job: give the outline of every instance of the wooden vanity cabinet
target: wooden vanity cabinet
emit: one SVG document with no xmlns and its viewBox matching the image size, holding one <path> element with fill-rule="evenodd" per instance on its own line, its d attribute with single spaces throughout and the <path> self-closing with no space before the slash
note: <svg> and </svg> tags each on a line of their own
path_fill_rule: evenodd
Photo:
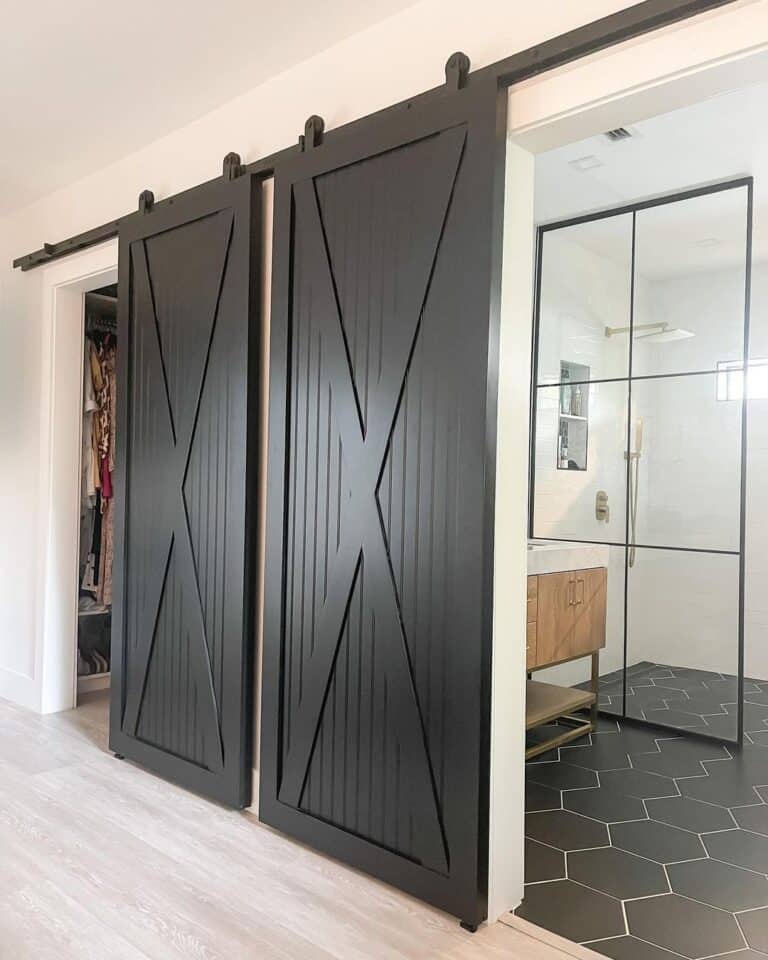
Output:
<svg viewBox="0 0 768 960">
<path fill-rule="evenodd" d="M 605 646 L 607 583 L 607 568 L 597 568 L 528 576 L 527 669 L 532 670 L 561 663 L 594 653 Z"/>
<path fill-rule="evenodd" d="M 538 603 L 537 599 L 538 577 L 529 575 L 527 585 L 527 630 L 526 639 L 527 643 L 526 652 L 526 659 L 527 669 L 532 669 L 536 666 L 537 644 L 537 613 Z"/>
</svg>

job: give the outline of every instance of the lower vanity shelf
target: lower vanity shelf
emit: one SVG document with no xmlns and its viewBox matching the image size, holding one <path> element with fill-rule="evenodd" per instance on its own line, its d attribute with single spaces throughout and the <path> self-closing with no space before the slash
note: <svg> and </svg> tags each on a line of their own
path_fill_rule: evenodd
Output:
<svg viewBox="0 0 768 960">
<path fill-rule="evenodd" d="M 526 749 L 526 760 L 530 758 L 587 734 L 594 729 L 594 717 L 587 721 L 571 717 L 575 712 L 587 708 L 595 708 L 597 701 L 596 692 L 528 680 L 526 688 L 526 729 L 529 730 L 561 718 L 572 720 L 573 726 L 564 727 L 561 734 Z"/>
<path fill-rule="evenodd" d="M 533 745 L 526 750 L 527 759 L 592 732 L 596 721 L 599 668 L 599 651 L 605 646 L 606 626 L 607 571 L 605 567 L 586 568 L 528 576 L 527 653 L 526 657 L 529 679 L 527 684 L 526 723 L 527 730 L 564 718 L 569 722 L 557 736 Z M 530 674 L 538 670 L 582 658 L 591 657 L 591 690 L 567 687 L 530 680 Z M 590 709 L 589 721 L 572 715 L 586 708 Z"/>
</svg>

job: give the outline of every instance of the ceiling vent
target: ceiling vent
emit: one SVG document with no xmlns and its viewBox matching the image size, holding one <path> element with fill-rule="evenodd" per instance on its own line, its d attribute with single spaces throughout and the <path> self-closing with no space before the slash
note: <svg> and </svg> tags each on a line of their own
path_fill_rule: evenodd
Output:
<svg viewBox="0 0 768 960">
<path fill-rule="evenodd" d="M 605 137 L 612 142 L 617 142 L 633 138 L 633 133 L 625 127 L 619 127 L 614 129 L 610 130 L 605 133 Z"/>
</svg>

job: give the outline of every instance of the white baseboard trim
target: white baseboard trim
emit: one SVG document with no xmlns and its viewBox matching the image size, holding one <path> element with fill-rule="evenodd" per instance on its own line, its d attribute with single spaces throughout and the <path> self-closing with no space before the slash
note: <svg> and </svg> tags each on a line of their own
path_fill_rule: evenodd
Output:
<svg viewBox="0 0 768 960">
<path fill-rule="evenodd" d="M 87 675 L 78 677 L 77 684 L 77 688 L 78 694 L 82 694 L 110 688 L 111 678 L 110 674 L 97 674 L 99 675 L 89 676 Z"/>
<path fill-rule="evenodd" d="M 0 668 L 0 698 L 7 700 L 37 713 L 41 713 L 41 692 L 38 683 L 31 677 L 6 668 Z"/>
</svg>

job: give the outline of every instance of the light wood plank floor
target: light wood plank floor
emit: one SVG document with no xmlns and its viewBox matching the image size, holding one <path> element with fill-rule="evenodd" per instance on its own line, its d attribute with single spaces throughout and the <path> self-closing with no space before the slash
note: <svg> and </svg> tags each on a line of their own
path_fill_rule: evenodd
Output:
<svg viewBox="0 0 768 960">
<path fill-rule="evenodd" d="M 106 751 L 107 699 L 97 693 L 76 711 L 43 718 L 0 700 L 0 960 L 288 960 L 439 960 L 562 960 L 563 955 L 551 945 L 499 923 L 468 935 L 449 917 L 275 833 L 247 812 L 232 812 L 171 785 L 129 763 L 116 760 Z"/>
</svg>

